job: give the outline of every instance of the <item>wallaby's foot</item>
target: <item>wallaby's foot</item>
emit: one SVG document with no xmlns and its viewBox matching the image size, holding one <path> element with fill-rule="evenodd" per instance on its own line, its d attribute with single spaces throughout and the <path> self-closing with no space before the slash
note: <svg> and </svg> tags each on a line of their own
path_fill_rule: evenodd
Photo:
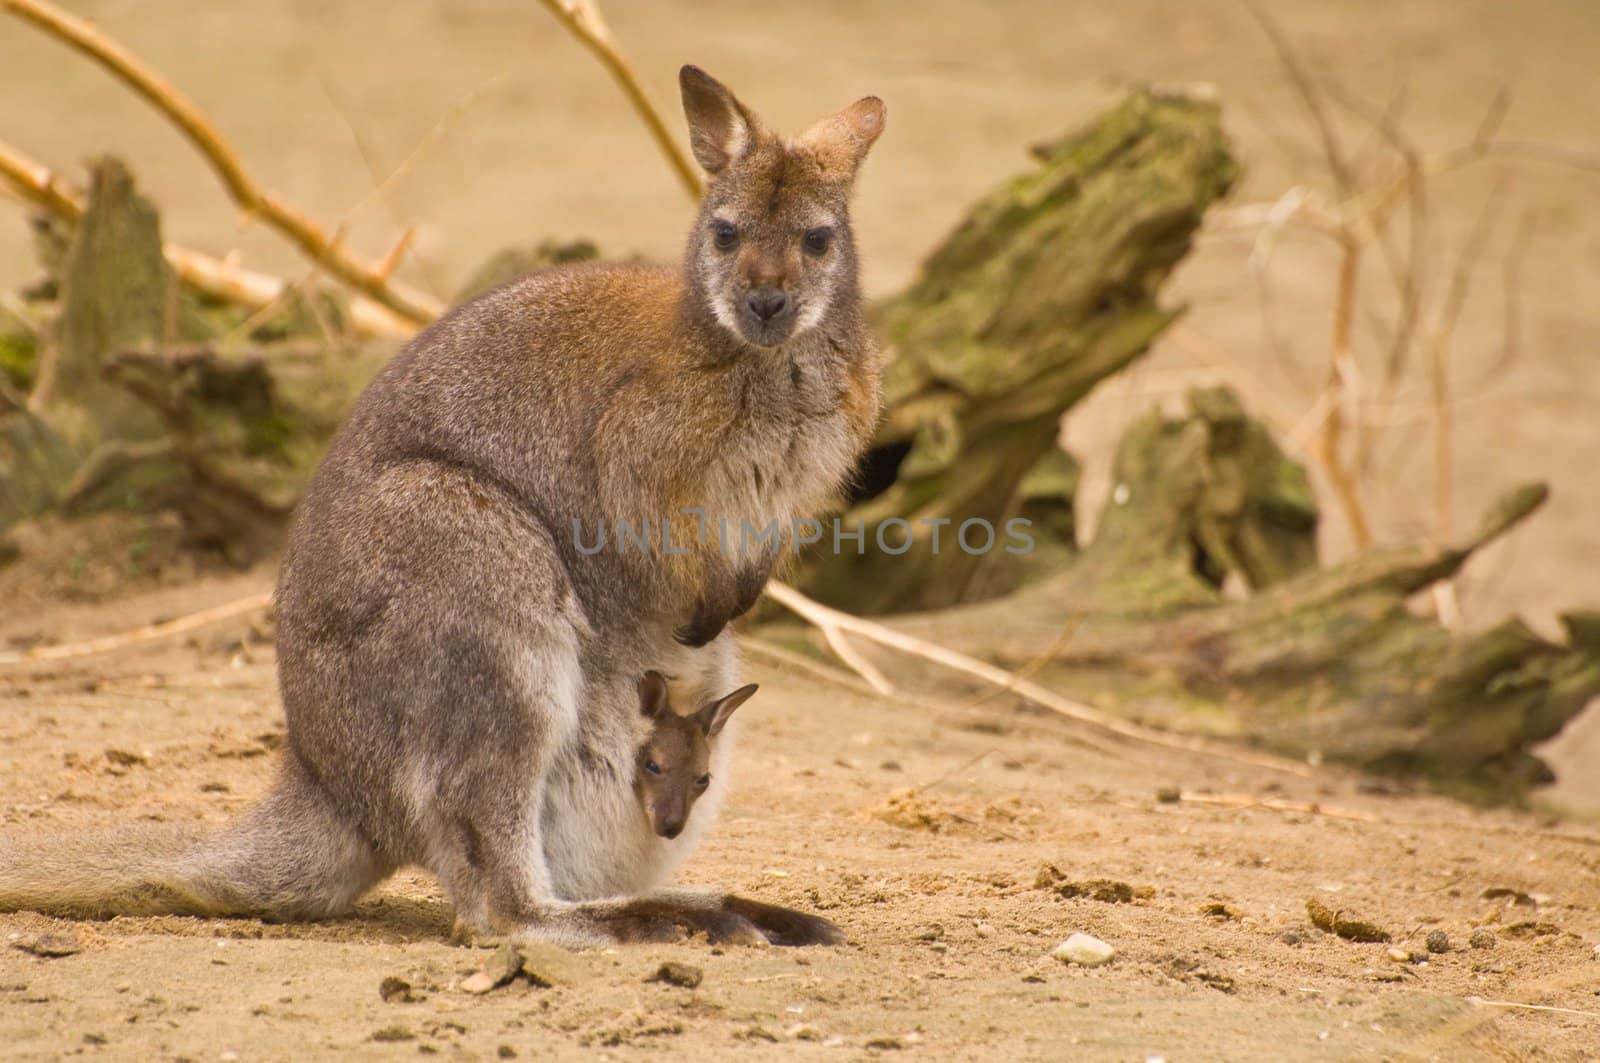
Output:
<svg viewBox="0 0 1600 1063">
<path fill-rule="evenodd" d="M 770 943 L 767 935 L 758 925 L 742 914 L 724 907 L 704 907 L 651 898 L 641 898 L 620 903 L 609 922 L 620 941 L 642 943 L 662 943 L 678 941 L 687 936 L 703 933 L 711 944 L 727 944 L 764 947 Z"/>
<path fill-rule="evenodd" d="M 724 899 L 723 910 L 737 915 L 755 925 L 771 944 L 789 947 L 819 945 L 836 946 L 845 944 L 846 936 L 835 924 L 825 918 L 796 910 L 730 895 Z"/>
</svg>

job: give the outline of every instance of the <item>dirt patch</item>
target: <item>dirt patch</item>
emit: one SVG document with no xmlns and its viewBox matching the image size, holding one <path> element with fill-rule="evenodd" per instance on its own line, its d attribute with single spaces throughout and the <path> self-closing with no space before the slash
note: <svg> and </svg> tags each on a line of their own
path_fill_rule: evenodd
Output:
<svg viewBox="0 0 1600 1063">
<path fill-rule="evenodd" d="M 469 982 L 496 962 L 493 950 L 451 945 L 452 913 L 432 879 L 409 871 L 387 882 L 348 918 L 309 926 L 163 917 L 75 923 L 26 914 L 0 915 L 0 1038 L 12 1059 L 52 1059 L 87 1046 L 120 1058 L 328 1058 L 426 1050 L 485 1058 L 590 1058 L 598 1050 L 654 1049 L 715 1059 L 831 1046 L 854 1057 L 906 1050 L 932 1058 L 1409 1059 L 1585 1059 L 1599 1027 L 1594 946 L 1600 939 L 1600 846 L 1521 814 L 1476 811 L 1436 798 L 1373 794 L 1335 770 L 1308 781 L 1132 746 L 1078 743 L 1069 725 L 988 702 L 996 728 L 947 728 L 906 703 L 873 701 L 789 674 L 757 671 L 763 690 L 747 717 L 734 792 L 717 830 L 682 878 L 826 913 L 849 934 L 847 947 L 823 950 L 713 948 L 688 942 L 564 956 L 560 977 L 494 973 L 492 990 L 474 996 Z M 0 675 L 0 829 L 73 832 L 140 819 L 215 823 L 237 815 L 268 785 L 282 725 L 268 643 L 240 657 L 247 620 L 131 651 Z M 70 605 L 0 621 L 0 639 L 40 632 L 79 638 L 261 590 L 259 577 L 197 583 L 84 610 Z M 1362 810 L 1385 824 L 1160 800 L 1156 782 L 1191 792 L 1246 792 Z M 1361 944 L 1307 926 L 1306 898 L 1391 931 L 1392 944 Z M 879 818 L 884 807 L 905 807 L 908 780 L 926 805 L 959 817 L 938 830 Z M 1062 964 L 1051 952 L 1075 932 L 1105 941 L 1116 955 L 1099 967 Z M 1585 1014 L 1532 1012 L 1471 1003 L 1474 998 L 1566 1007 Z M 1434 953 L 1439 936 L 1475 946 Z"/>
<path fill-rule="evenodd" d="M 202 573 L 218 569 L 218 563 L 187 548 L 175 515 L 111 512 L 73 521 L 54 517 L 30 521 L 0 532 L 0 600 L 38 605 L 54 602 L 95 602 L 110 596 L 123 596 L 134 590 L 189 583 Z"/>
</svg>

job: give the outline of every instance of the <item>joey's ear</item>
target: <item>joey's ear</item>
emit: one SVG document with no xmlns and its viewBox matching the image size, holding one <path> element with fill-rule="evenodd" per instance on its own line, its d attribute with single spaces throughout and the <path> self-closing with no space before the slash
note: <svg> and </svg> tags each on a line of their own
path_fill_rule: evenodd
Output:
<svg viewBox="0 0 1600 1063">
<path fill-rule="evenodd" d="M 758 691 L 758 684 L 747 684 L 705 706 L 695 717 L 707 738 L 715 737 L 723 728 L 734 711 Z"/>
<path fill-rule="evenodd" d="M 798 144 L 812 152 L 826 171 L 847 178 L 852 176 L 884 128 L 886 119 L 886 107 L 878 97 L 870 96 L 861 99 L 833 115 L 815 124 L 797 139 Z"/>
<path fill-rule="evenodd" d="M 657 719 L 669 711 L 668 683 L 665 677 L 659 672 L 652 670 L 646 672 L 638 684 L 641 712 L 650 719 Z"/>
<path fill-rule="evenodd" d="M 763 131 L 757 117 L 741 104 L 727 88 L 698 67 L 686 65 L 680 69 L 680 86 L 693 154 L 703 168 L 714 178 L 749 149 Z"/>
</svg>

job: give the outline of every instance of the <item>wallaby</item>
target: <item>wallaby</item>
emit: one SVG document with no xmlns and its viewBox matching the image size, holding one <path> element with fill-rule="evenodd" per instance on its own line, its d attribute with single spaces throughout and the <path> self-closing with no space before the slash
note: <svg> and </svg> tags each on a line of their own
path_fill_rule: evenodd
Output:
<svg viewBox="0 0 1600 1063">
<path fill-rule="evenodd" d="M 646 891 L 661 883 L 711 817 L 704 815 L 667 848 L 638 814 L 634 758 L 648 723 L 638 709 L 637 676 L 654 667 L 677 676 L 692 704 L 735 685 L 736 660 L 725 624 L 751 607 L 783 550 L 781 541 L 724 543 L 704 528 L 783 527 L 830 504 L 868 439 L 878 411 L 878 357 L 861 312 L 848 202 L 857 168 L 884 127 L 884 104 L 865 97 L 790 141 L 776 136 L 721 84 L 695 67 L 679 77 L 694 155 L 711 178 L 680 269 L 605 264 L 536 273 L 453 310 L 414 339 L 365 390 L 308 487 L 291 529 L 278 584 L 278 671 L 288 730 L 282 773 L 263 803 L 215 836 L 160 834 L 133 846 L 82 842 L 0 845 L 0 907 L 88 913 L 189 911 L 289 919 L 334 916 L 401 865 L 421 865 L 440 879 L 465 930 L 581 944 L 673 938 L 686 930 L 733 942 L 797 944 L 843 940 L 825 919 L 716 892 Z M 673 536 L 646 549 L 592 548 L 592 532 L 628 520 L 634 528 L 671 520 Z M 732 735 L 718 741 L 707 802 L 717 801 Z"/>
<path fill-rule="evenodd" d="M 650 670 L 640 681 L 640 708 L 653 727 L 637 753 L 635 788 L 655 835 L 670 841 L 680 837 L 696 802 L 709 788 L 713 744 L 735 710 L 757 692 L 757 684 L 747 684 L 705 705 L 692 715 L 679 715 L 672 707 L 667 679 L 658 672 Z"/>
</svg>

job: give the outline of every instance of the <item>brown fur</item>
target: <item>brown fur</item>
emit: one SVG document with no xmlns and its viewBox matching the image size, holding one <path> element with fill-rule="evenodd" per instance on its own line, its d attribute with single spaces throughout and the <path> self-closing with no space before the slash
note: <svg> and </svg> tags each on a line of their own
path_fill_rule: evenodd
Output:
<svg viewBox="0 0 1600 1063">
<path fill-rule="evenodd" d="M 709 789 L 712 745 L 735 710 L 757 691 L 756 684 L 749 684 L 706 704 L 693 714 L 680 716 L 670 703 L 667 679 L 658 672 L 650 671 L 640 681 L 641 713 L 652 723 L 650 732 L 641 745 L 636 760 L 635 791 L 656 835 L 670 839 L 679 837 L 698 798 Z"/>
</svg>

